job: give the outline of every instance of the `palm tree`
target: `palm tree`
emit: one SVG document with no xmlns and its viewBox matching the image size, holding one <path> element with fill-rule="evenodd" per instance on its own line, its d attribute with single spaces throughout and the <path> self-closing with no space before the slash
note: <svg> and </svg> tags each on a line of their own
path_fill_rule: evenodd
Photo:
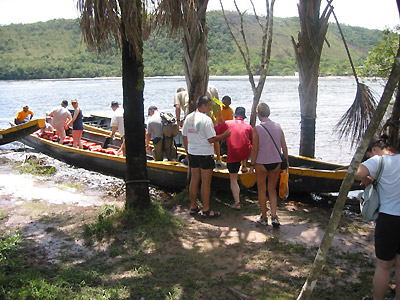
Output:
<svg viewBox="0 0 400 300">
<path fill-rule="evenodd" d="M 150 203 L 148 188 L 145 142 L 143 94 L 144 86 L 143 59 L 143 22 L 144 6 L 141 0 L 126 1 L 122 0 L 78 0 L 78 8 L 81 14 L 80 19 L 80 26 L 83 32 L 85 42 L 100 52 L 110 47 L 113 42 L 122 49 L 122 75 L 123 99 L 126 146 L 126 207 L 147 207 Z"/>
<path fill-rule="evenodd" d="M 180 32 L 183 32 L 183 38 L 182 40 L 184 53 L 183 62 L 186 82 L 188 90 L 190 104 L 189 105 L 189 111 L 195 110 L 195 103 L 198 97 L 205 94 L 207 89 L 209 76 L 207 43 L 208 29 L 206 22 L 206 11 L 209 0 L 161 0 L 155 13 L 156 19 L 156 23 L 161 26 L 166 25 L 172 34 Z"/>
<path fill-rule="evenodd" d="M 328 21 L 333 8 L 329 4 L 320 16 L 320 12 L 321 0 L 300 0 L 298 5 L 301 31 L 298 36 L 298 43 L 292 36 L 292 42 L 294 47 L 295 55 L 299 73 L 299 91 L 301 115 L 301 126 L 300 147 L 299 154 L 305 156 L 314 158 L 315 152 L 315 128 L 319 69 L 319 65 L 323 46 L 328 27 Z"/>
</svg>

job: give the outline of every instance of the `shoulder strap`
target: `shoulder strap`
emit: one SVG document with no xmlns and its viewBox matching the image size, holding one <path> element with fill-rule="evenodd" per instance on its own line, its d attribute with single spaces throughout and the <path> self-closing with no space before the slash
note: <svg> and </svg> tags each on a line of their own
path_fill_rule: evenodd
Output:
<svg viewBox="0 0 400 300">
<path fill-rule="evenodd" d="M 380 162 L 378 171 L 376 180 L 374 181 L 376 181 L 376 185 L 378 184 L 380 179 L 383 172 L 384 166 L 384 159 L 382 155 L 380 158 Z"/>
<path fill-rule="evenodd" d="M 279 154 L 281 155 L 281 153 L 276 144 L 273 137 L 272 136 L 269 131 L 264 125 L 260 124 L 267 132 L 271 138 Z"/>
</svg>

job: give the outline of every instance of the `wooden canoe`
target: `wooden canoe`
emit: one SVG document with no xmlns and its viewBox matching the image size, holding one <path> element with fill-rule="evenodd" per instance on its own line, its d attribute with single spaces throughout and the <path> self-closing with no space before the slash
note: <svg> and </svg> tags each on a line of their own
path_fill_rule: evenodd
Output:
<svg viewBox="0 0 400 300">
<path fill-rule="evenodd" d="M 71 165 L 99 172 L 105 174 L 125 179 L 126 162 L 125 157 L 106 153 L 74 148 L 69 145 L 63 145 L 41 138 L 35 133 L 22 138 L 24 143 L 38 151 L 65 162 Z M 151 184 L 155 186 L 171 190 L 176 189 L 184 189 L 187 185 L 187 181 L 188 167 L 180 162 L 173 162 L 148 160 L 147 164 L 148 178 Z M 111 140 L 108 135 L 88 131 L 84 130 L 82 139 L 102 146 L 107 145 L 107 149 L 118 149 L 121 143 L 119 139 Z M 212 182 L 213 188 L 230 190 L 230 184 L 229 174 L 227 169 L 214 169 Z M 246 173 L 239 175 L 239 182 L 243 187 L 250 188 L 254 186 L 256 182 L 255 176 Z"/>
<path fill-rule="evenodd" d="M 331 163 L 309 158 L 308 157 L 289 155 L 289 189 L 290 193 L 319 193 L 338 192 L 340 188 L 341 184 L 347 173 L 347 166 L 344 165 Z M 102 133 L 100 134 L 109 135 L 110 131 L 105 128 L 98 128 L 94 122 L 92 125 L 88 124 L 84 125 L 86 130 Z M 107 117 L 95 116 L 94 118 L 97 123 L 107 124 L 109 121 Z M 184 149 L 178 147 L 177 152 L 180 157 L 186 155 Z M 359 182 L 355 182 L 352 187 L 352 190 L 356 190 L 360 189 Z"/>
<path fill-rule="evenodd" d="M 36 119 L 28 122 L 17 125 L 10 123 L 11 127 L 6 129 L 0 129 L 0 145 L 3 145 L 11 142 L 16 141 L 26 136 L 31 134 L 39 129 L 44 127 L 45 125 L 45 119 Z"/>
</svg>

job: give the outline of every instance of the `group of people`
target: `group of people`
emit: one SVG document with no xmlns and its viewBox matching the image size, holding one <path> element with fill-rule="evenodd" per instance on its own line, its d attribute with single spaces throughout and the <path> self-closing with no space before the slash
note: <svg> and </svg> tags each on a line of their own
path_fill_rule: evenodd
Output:
<svg viewBox="0 0 400 300">
<path fill-rule="evenodd" d="M 279 227 L 280 223 L 277 214 L 277 194 L 276 189 L 281 169 L 281 150 L 288 161 L 288 152 L 283 131 L 279 124 L 269 119 L 270 113 L 269 106 L 265 103 L 260 103 L 257 107 L 258 117 L 261 123 L 254 128 L 245 122 L 246 112 L 244 107 L 237 107 L 234 113 L 231 107 L 231 99 L 228 95 L 222 98 L 223 105 L 216 105 L 212 99 L 218 96 L 215 88 L 208 89 L 206 94 L 198 98 L 195 111 L 189 114 L 189 98 L 187 92 L 181 87 L 176 93 L 174 102 L 177 120 L 182 128 L 183 144 L 187 154 L 191 177 L 189 192 L 191 204 L 190 215 L 195 215 L 199 214 L 204 217 L 219 217 L 221 213 L 210 208 L 210 199 L 212 172 L 220 158 L 220 141 L 225 140 L 227 147 L 227 166 L 230 176 L 230 185 L 234 201 L 231 207 L 235 209 L 240 209 L 240 188 L 238 182 L 239 170 L 247 172 L 246 162 L 250 158 L 250 172 L 256 174 L 261 215 L 256 221 L 262 225 L 268 225 L 267 206 L 267 191 L 270 204 L 270 210 L 271 224 L 275 227 Z M 197 201 L 199 186 L 201 193 L 202 209 L 198 208 Z M 215 104 L 218 113 L 211 113 Z M 217 159 L 213 160 L 216 153 Z M 182 118 L 181 109 L 184 113 Z"/>
<path fill-rule="evenodd" d="M 72 99 L 71 104 L 73 108 L 73 113 L 71 114 L 67 107 L 68 107 L 68 100 L 62 100 L 61 105 L 55 108 L 49 113 L 46 114 L 46 119 L 45 126 L 41 130 L 41 137 L 52 141 L 55 133 L 60 144 L 63 144 L 66 137 L 66 131 L 72 127 L 72 131 L 73 147 L 83 149 L 82 141 L 83 125 L 83 114 L 76 99 Z M 122 144 L 117 154 L 125 155 L 125 135 L 123 115 L 123 110 L 117 101 L 111 101 L 111 108 L 114 112 L 110 124 L 112 128 L 110 135 L 113 139 L 117 130 L 118 130 L 122 140 Z M 34 114 L 30 109 L 28 105 L 24 105 L 21 111 L 18 112 L 14 120 L 16 125 L 30 121 Z"/>
</svg>

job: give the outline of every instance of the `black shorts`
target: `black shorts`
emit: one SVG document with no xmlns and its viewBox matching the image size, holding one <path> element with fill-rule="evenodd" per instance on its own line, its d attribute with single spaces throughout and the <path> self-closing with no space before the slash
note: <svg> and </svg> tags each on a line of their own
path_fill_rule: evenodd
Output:
<svg viewBox="0 0 400 300">
<path fill-rule="evenodd" d="M 241 162 L 234 162 L 232 163 L 227 163 L 227 166 L 229 173 L 238 173 L 241 165 Z"/>
<path fill-rule="evenodd" d="M 280 163 L 272 163 L 270 164 L 263 164 L 266 170 L 268 171 L 275 170 L 279 164 Z"/>
<path fill-rule="evenodd" d="M 214 169 L 215 167 L 215 163 L 213 157 L 213 155 L 194 155 L 188 154 L 189 158 L 189 167 L 192 168 L 200 168 L 205 170 Z"/>
<path fill-rule="evenodd" d="M 400 254 L 400 216 L 396 216 L 390 215 L 384 213 L 380 213 L 376 221 L 375 234 L 375 253 L 377 258 L 385 261 L 389 261 L 395 259 L 396 254 Z"/>
</svg>

